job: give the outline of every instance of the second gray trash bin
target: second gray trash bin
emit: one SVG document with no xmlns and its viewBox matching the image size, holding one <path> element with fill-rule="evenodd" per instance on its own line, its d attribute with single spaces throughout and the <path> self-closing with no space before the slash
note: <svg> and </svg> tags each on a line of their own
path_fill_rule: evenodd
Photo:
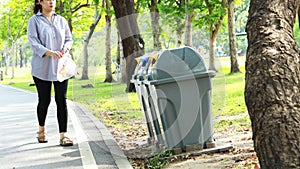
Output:
<svg viewBox="0 0 300 169">
<path fill-rule="evenodd" d="M 154 135 L 152 121 L 149 107 L 148 102 L 148 94 L 146 90 L 145 92 L 145 88 L 142 83 L 144 79 L 149 66 L 148 57 L 149 56 L 145 56 L 137 58 L 136 57 L 137 65 L 137 66 L 133 75 L 131 81 L 135 86 L 136 91 L 138 96 L 145 120 L 146 120 L 147 127 L 149 135 L 148 142 L 153 142 L 151 141 L 155 140 Z"/>
<path fill-rule="evenodd" d="M 144 82 L 149 91 L 150 96 L 149 100 L 152 116 L 156 116 L 159 123 L 163 129 L 163 132 L 161 137 L 165 139 L 166 148 L 173 148 L 178 147 L 185 151 L 189 151 L 191 147 L 204 148 L 210 148 L 215 147 L 213 138 L 211 104 L 211 88 L 212 90 L 211 78 L 215 76 L 215 72 L 207 70 L 204 60 L 196 51 L 189 47 L 175 49 L 162 51 L 158 56 L 154 65 L 149 68 L 147 80 Z"/>
</svg>

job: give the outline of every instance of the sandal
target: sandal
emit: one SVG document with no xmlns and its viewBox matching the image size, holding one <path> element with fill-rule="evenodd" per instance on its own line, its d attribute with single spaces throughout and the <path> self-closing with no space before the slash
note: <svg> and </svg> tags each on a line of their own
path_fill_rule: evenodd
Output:
<svg viewBox="0 0 300 169">
<path fill-rule="evenodd" d="M 60 139 L 60 145 L 63 146 L 73 146 L 73 141 L 67 137 L 64 137 Z"/>
<path fill-rule="evenodd" d="M 44 130 L 42 131 L 38 131 L 37 133 L 37 137 L 36 137 L 39 143 L 47 143 L 48 141 L 46 137 L 46 134 Z"/>
</svg>

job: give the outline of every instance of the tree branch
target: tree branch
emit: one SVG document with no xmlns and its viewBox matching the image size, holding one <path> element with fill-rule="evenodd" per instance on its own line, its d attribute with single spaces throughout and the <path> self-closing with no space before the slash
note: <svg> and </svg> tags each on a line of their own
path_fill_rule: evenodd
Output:
<svg viewBox="0 0 300 169">
<path fill-rule="evenodd" d="M 71 13 L 74 13 L 80 9 L 84 7 L 89 7 L 90 5 L 88 0 L 87 0 L 86 4 L 84 4 L 78 3 L 73 9 L 72 7 L 73 11 L 72 9 Z"/>
<path fill-rule="evenodd" d="M 13 40 L 13 36 L 10 28 L 11 28 L 10 23 L 10 19 L 11 21 L 10 17 L 11 13 L 11 9 L 9 9 L 8 16 L 8 32 L 10 36 L 10 39 Z"/>
<path fill-rule="evenodd" d="M 24 17 L 23 22 L 18 31 L 18 33 L 17 33 L 15 38 L 17 39 L 18 38 L 20 33 L 22 29 L 25 24 L 26 19 L 29 14 L 29 12 L 31 7 L 30 5 L 26 11 L 26 13 Z"/>
</svg>

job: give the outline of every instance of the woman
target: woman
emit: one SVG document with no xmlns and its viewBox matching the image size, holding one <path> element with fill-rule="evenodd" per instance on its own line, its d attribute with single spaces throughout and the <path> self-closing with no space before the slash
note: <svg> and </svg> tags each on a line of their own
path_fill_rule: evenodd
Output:
<svg viewBox="0 0 300 169">
<path fill-rule="evenodd" d="M 57 107 L 57 118 L 59 127 L 60 139 L 60 146 L 73 146 L 73 141 L 66 136 L 67 129 L 68 113 L 66 99 L 68 80 L 61 82 L 57 81 L 57 72 L 58 60 L 68 53 L 71 48 L 73 42 L 71 32 L 65 19 L 61 16 L 55 13 L 56 0 L 35 0 L 34 15 L 28 21 L 28 26 L 27 31 L 30 44 L 33 51 L 33 56 L 31 62 L 32 69 L 31 72 L 37 89 L 38 95 L 37 115 L 39 124 L 39 129 L 37 133 L 37 138 L 39 143 L 48 143 L 45 131 L 45 122 L 49 105 L 51 101 L 51 88 L 53 82 L 55 93 L 55 100 Z"/>
</svg>

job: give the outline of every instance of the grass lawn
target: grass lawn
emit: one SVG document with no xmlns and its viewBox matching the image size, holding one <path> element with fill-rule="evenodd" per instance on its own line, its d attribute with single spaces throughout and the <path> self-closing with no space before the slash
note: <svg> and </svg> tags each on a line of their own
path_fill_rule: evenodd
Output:
<svg viewBox="0 0 300 169">
<path fill-rule="evenodd" d="M 89 76 L 90 80 L 80 80 L 80 75 L 69 81 L 68 98 L 73 101 L 78 102 L 86 106 L 93 111 L 95 115 L 99 117 L 99 119 L 110 125 L 117 125 L 116 128 L 124 128 L 128 124 L 121 124 L 117 123 L 119 118 L 126 119 L 132 119 L 136 118 L 143 119 L 143 116 L 139 102 L 138 97 L 136 93 L 125 93 L 125 84 L 115 83 L 103 83 L 105 76 L 105 67 L 102 66 L 98 68 L 92 67 L 89 70 Z M 239 61 L 241 73 L 229 74 L 230 70 L 230 59 L 227 57 L 217 59 L 218 70 L 217 74 L 213 79 L 212 101 L 213 115 L 214 119 L 224 116 L 237 117 L 230 120 L 219 120 L 213 124 L 216 131 L 224 129 L 230 125 L 234 125 L 238 128 L 250 128 L 250 121 L 248 116 L 239 116 L 237 115 L 245 113 L 246 109 L 244 98 L 244 90 L 245 82 L 244 78 L 245 72 L 245 57 L 238 57 Z M 4 80 L 0 82 L 0 84 L 4 84 L 34 92 L 36 92 L 35 86 L 29 86 L 33 81 L 31 77 L 29 68 L 15 68 L 15 78 L 11 79 L 11 75 L 4 75 Z M 117 115 L 110 119 L 103 118 L 105 113 L 109 113 L 111 115 Z M 95 88 L 82 88 L 82 85 L 92 84 Z"/>
</svg>

